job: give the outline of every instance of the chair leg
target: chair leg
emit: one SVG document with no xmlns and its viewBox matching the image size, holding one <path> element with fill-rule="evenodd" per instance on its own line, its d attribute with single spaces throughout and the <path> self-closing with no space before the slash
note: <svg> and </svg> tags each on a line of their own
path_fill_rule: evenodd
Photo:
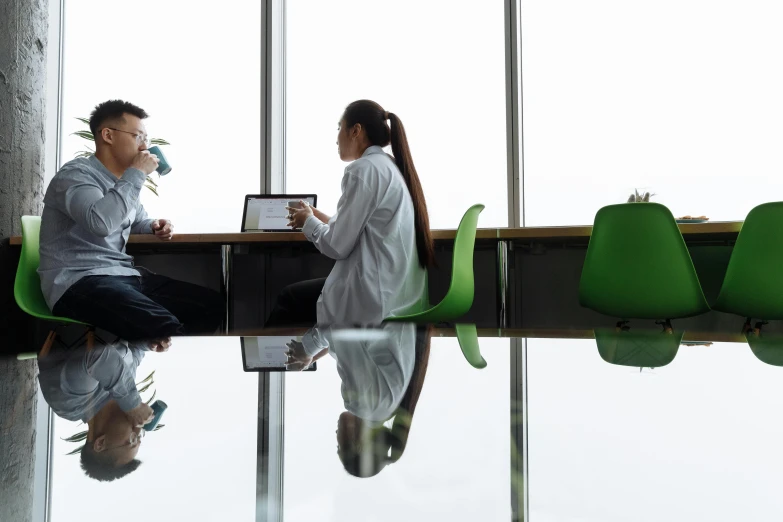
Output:
<svg viewBox="0 0 783 522">
<path fill-rule="evenodd" d="M 672 334 L 673 332 L 673 327 L 670 319 L 666 319 L 663 321 L 656 321 L 655 324 L 662 326 L 662 329 L 663 333 Z"/>
<path fill-rule="evenodd" d="M 55 330 L 51 330 L 48 335 L 39 353 L 38 357 L 43 358 L 47 356 L 50 351 L 53 344 L 57 336 L 56 332 Z"/>
<path fill-rule="evenodd" d="M 458 341 L 464 357 L 473 367 L 478 369 L 485 368 L 487 364 L 480 351 L 477 332 L 475 324 L 456 324 L 455 328 Z"/>
<path fill-rule="evenodd" d="M 617 332 L 623 331 L 627 331 L 631 330 L 629 325 L 630 321 L 626 320 L 621 320 L 616 323 L 615 330 Z"/>
<path fill-rule="evenodd" d="M 89 327 L 87 328 L 86 339 L 87 350 L 88 352 L 93 349 L 95 342 L 95 331 L 94 327 Z"/>
<path fill-rule="evenodd" d="M 752 324 L 752 318 L 748 317 L 743 325 L 741 334 L 747 334 L 753 331 Z"/>
</svg>

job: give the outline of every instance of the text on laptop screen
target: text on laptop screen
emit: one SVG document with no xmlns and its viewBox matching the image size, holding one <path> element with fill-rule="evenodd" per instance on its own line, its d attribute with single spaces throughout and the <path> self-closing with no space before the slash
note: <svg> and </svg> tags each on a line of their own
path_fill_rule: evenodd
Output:
<svg viewBox="0 0 783 522">
<path fill-rule="evenodd" d="M 289 221 L 287 217 L 288 213 L 286 209 L 289 199 L 285 198 L 252 198 L 247 200 L 247 207 L 244 226 L 245 231 L 260 230 L 286 230 L 290 228 L 287 225 Z M 308 202 L 312 207 L 315 203 L 313 197 L 308 197 L 303 199 Z"/>
</svg>

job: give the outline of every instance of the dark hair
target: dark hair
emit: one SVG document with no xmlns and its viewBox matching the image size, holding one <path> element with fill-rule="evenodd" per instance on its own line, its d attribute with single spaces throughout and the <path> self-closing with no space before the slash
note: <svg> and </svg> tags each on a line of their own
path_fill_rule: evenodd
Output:
<svg viewBox="0 0 783 522">
<path fill-rule="evenodd" d="M 434 248 L 429 223 L 427 207 L 422 187 L 412 159 L 404 127 L 400 119 L 395 114 L 385 111 L 378 103 L 368 100 L 358 100 L 348 105 L 345 110 L 342 119 L 349 128 L 358 123 L 362 125 L 371 144 L 384 147 L 391 143 L 394 160 L 403 177 L 413 202 L 417 249 L 420 263 L 424 268 L 435 265 Z M 390 122 L 390 126 L 385 123 L 387 118 Z"/>
<path fill-rule="evenodd" d="M 401 402 L 393 416 L 394 420 L 390 429 L 383 426 L 376 428 L 370 439 L 371 448 L 366 448 L 361 445 L 340 456 L 341 460 L 346 471 L 353 476 L 364 478 L 376 475 L 388 464 L 398 461 L 404 452 L 406 447 L 416 407 L 423 387 L 429 360 L 432 326 L 418 327 L 416 334 L 414 367 L 410 382 Z M 362 469 L 362 459 L 370 461 L 366 469 Z"/>
<path fill-rule="evenodd" d="M 121 100 L 109 100 L 96 106 L 90 115 L 89 125 L 91 132 L 96 139 L 103 124 L 110 120 L 122 120 L 124 114 L 129 114 L 142 119 L 148 118 L 148 114 L 141 108 L 128 102 Z"/>
<path fill-rule="evenodd" d="M 109 482 L 123 477 L 136 470 L 141 464 L 141 460 L 135 459 L 122 466 L 116 466 L 113 457 L 107 452 L 96 452 L 90 443 L 85 443 L 81 451 L 81 468 L 88 477 L 104 482 Z"/>
</svg>

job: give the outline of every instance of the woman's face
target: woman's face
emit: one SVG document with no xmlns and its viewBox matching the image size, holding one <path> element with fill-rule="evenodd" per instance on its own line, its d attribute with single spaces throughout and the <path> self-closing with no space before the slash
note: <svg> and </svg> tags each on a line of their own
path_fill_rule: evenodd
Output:
<svg viewBox="0 0 783 522">
<path fill-rule="evenodd" d="M 342 119 L 338 124 L 338 134 L 337 138 L 338 154 L 341 160 L 346 161 L 352 161 L 358 158 L 357 147 L 358 140 L 356 138 L 357 132 L 355 128 L 349 128 L 344 119 Z"/>
</svg>

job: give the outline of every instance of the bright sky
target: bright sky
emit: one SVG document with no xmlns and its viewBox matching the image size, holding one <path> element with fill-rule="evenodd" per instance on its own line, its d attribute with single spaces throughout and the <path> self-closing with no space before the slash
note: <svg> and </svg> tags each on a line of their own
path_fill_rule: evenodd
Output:
<svg viewBox="0 0 783 522">
<path fill-rule="evenodd" d="M 624 201 L 634 188 L 651 191 L 676 214 L 705 214 L 716 220 L 741 219 L 756 204 L 780 198 L 783 128 L 783 70 L 776 66 L 783 43 L 783 6 L 774 0 L 720 1 L 525 0 L 523 6 L 524 211 L 527 225 L 589 224 L 599 206 Z M 736 345 L 684 350 L 672 364 L 647 376 L 601 362 L 589 341 L 530 341 L 530 493 L 532 522 L 584 520 L 733 520 L 780 520 L 783 509 L 770 490 L 779 466 L 773 445 L 781 425 L 764 412 L 779 411 L 777 369 L 763 365 Z M 457 0 L 376 0 L 289 0 L 287 8 L 287 191 L 319 194 L 319 206 L 329 214 L 335 209 L 344 165 L 336 155 L 337 121 L 347 102 L 369 97 L 402 117 L 436 228 L 453 228 L 471 203 L 486 203 L 479 227 L 507 225 L 503 2 Z M 160 181 L 160 198 L 145 191 L 142 199 L 151 216 L 171 218 L 178 232 L 239 231 L 243 196 L 260 189 L 260 1 L 224 0 L 218 8 L 184 9 L 180 0 L 136 0 L 132 4 L 91 0 L 66 0 L 63 159 L 69 159 L 85 142 L 70 135 L 98 102 L 122 97 L 147 109 L 149 134 L 172 142 L 164 150 L 174 170 Z M 335 455 L 334 425 L 341 407 L 338 376 L 328 358 L 315 373 L 287 378 L 285 507 L 288 520 L 430 520 L 432 511 L 454 520 L 509 520 L 509 341 L 481 342 L 490 367 L 477 373 L 459 359 L 454 341 L 437 340 L 407 455 L 373 481 L 356 481 L 345 475 Z M 181 341 L 166 355 L 149 354 L 138 376 L 157 368 L 158 396 L 169 403 L 164 429 L 148 436 L 139 455 L 146 462 L 133 476 L 110 485 L 84 479 L 76 456 L 61 456 L 74 446 L 58 441 L 79 428 L 57 419 L 52 522 L 100 519 L 113 508 L 116 520 L 254 520 L 257 375 L 242 373 L 238 340 Z M 658 443 L 640 446 L 642 436 Z M 686 506 L 703 508 L 696 516 Z"/>
</svg>

